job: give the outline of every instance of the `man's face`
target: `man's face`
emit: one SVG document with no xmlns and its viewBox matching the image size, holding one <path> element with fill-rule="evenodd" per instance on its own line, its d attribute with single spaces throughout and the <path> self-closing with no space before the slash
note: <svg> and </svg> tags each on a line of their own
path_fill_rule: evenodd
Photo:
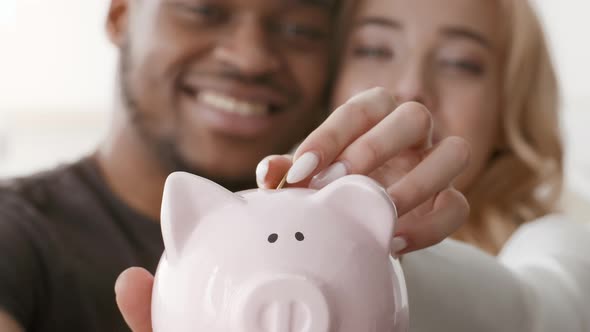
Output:
<svg viewBox="0 0 590 332">
<path fill-rule="evenodd" d="M 168 171 L 183 169 L 224 182 L 229 181 L 243 181 L 253 179 L 255 165 L 266 155 L 286 152 L 309 132 L 322 116 L 322 106 L 327 80 L 328 50 L 332 24 L 329 0 L 112 0 L 120 4 L 121 15 L 109 14 L 109 25 L 120 28 L 110 29 L 111 37 L 121 49 L 121 84 L 124 101 L 130 112 L 130 130 L 136 130 L 142 139 L 154 152 Z"/>
</svg>

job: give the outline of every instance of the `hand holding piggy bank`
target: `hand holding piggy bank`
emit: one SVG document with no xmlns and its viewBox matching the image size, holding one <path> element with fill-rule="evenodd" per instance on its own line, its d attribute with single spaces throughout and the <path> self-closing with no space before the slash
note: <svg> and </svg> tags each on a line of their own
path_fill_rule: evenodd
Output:
<svg viewBox="0 0 590 332">
<path fill-rule="evenodd" d="M 250 190 L 235 194 L 208 180 L 185 173 L 174 173 L 167 180 L 164 193 L 161 219 L 165 250 L 156 273 L 152 301 L 152 317 L 154 332 L 407 332 L 409 319 L 406 289 L 399 263 L 389 255 L 396 214 L 395 208 L 386 192 L 371 179 L 358 175 L 345 176 L 320 190 L 294 188 L 279 190 Z"/>
</svg>

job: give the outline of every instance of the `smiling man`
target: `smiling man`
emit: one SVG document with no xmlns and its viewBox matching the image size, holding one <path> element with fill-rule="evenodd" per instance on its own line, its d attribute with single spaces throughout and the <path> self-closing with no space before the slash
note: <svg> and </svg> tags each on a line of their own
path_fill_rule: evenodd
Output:
<svg viewBox="0 0 590 332">
<path fill-rule="evenodd" d="M 107 28 L 111 39 L 121 50 L 121 98 L 115 126 L 99 157 L 100 162 L 116 191 L 124 196 L 127 191 L 133 192 L 135 207 L 156 217 L 160 193 L 147 200 L 135 196 L 158 191 L 148 190 L 138 192 L 138 186 L 152 186 L 160 188 L 165 176 L 172 170 L 184 169 L 211 178 L 234 190 L 253 186 L 252 171 L 262 158 L 272 153 L 287 151 L 319 124 L 325 113 L 323 104 L 327 79 L 328 53 L 334 7 L 329 0 L 288 0 L 276 1 L 262 0 L 220 1 L 164 0 L 113 1 Z M 145 166 L 130 173 L 128 160 L 140 160 Z M 161 181 L 142 181 L 157 174 Z"/>
<path fill-rule="evenodd" d="M 158 221 L 163 184 L 170 171 L 184 170 L 208 177 L 233 190 L 255 187 L 254 169 L 261 158 L 274 153 L 286 153 L 324 118 L 329 43 L 336 6 L 329 0 L 112 0 L 107 21 L 108 35 L 120 54 L 118 77 L 119 92 L 110 132 L 95 154 L 77 163 L 46 173 L 10 182 L 0 190 L 0 331 L 128 331 L 116 305 L 113 287 L 118 274 L 129 266 L 142 266 L 154 272 L 163 247 Z"/>
</svg>

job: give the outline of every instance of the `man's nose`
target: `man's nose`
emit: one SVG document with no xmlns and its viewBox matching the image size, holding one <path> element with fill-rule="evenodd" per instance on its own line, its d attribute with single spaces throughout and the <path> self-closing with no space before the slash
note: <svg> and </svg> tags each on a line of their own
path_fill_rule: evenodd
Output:
<svg viewBox="0 0 590 332">
<path fill-rule="evenodd" d="M 262 22 L 258 22 L 255 18 L 246 18 L 237 23 L 219 43 L 214 52 L 214 56 L 225 65 L 231 67 L 244 76 L 257 76 L 271 73 L 278 70 L 280 66 L 279 55 L 277 50 L 272 47 L 271 40 L 269 33 Z"/>
</svg>

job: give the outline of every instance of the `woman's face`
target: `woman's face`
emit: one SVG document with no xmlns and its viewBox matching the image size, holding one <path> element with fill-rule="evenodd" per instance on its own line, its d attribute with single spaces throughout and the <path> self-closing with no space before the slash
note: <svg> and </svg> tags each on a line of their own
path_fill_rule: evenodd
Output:
<svg viewBox="0 0 590 332">
<path fill-rule="evenodd" d="M 350 34 L 344 49 L 332 106 L 340 105 L 356 93 L 374 86 L 381 86 L 389 90 L 398 102 L 415 101 L 423 103 L 431 110 L 435 123 L 434 144 L 447 136 L 462 136 L 472 145 L 472 160 L 468 169 L 454 184 L 461 190 L 465 192 L 484 168 L 499 140 L 500 106 L 500 62 L 502 42 L 499 24 L 501 24 L 497 0 L 365 0 L 351 21 Z"/>
</svg>

